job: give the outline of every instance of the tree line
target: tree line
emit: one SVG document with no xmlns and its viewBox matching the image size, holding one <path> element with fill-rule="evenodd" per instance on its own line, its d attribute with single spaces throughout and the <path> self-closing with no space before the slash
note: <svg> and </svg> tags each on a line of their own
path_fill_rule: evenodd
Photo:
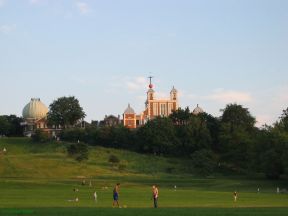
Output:
<svg viewBox="0 0 288 216">
<path fill-rule="evenodd" d="M 284 110 L 279 120 L 272 126 L 265 125 L 261 128 L 255 127 L 256 119 L 251 114 L 247 108 L 237 104 L 228 104 L 222 111 L 221 117 L 215 117 L 206 113 L 195 115 L 188 108 L 175 111 L 168 117 L 158 117 L 149 121 L 143 126 L 137 129 L 133 130 L 128 129 L 120 125 L 112 127 L 100 127 L 92 126 L 84 128 L 69 128 L 62 131 L 61 135 L 61 139 L 66 141 L 75 142 L 79 141 L 93 146 L 98 145 L 106 147 L 125 149 L 142 153 L 165 156 L 180 157 L 190 159 L 192 165 L 203 174 L 210 174 L 216 171 L 243 173 L 264 173 L 268 179 L 277 179 L 282 175 L 288 175 L 288 108 Z"/>
<path fill-rule="evenodd" d="M 51 103 L 47 119 L 49 125 L 60 125 L 63 129 L 60 135 L 61 140 L 88 145 L 109 147 L 129 150 L 148 154 L 177 157 L 189 159 L 194 167 L 204 174 L 210 174 L 216 171 L 244 173 L 264 173 L 268 179 L 276 179 L 283 175 L 288 176 L 288 108 L 284 110 L 278 121 L 272 126 L 265 125 L 261 128 L 255 127 L 256 119 L 251 114 L 248 109 L 238 104 L 229 104 L 223 109 L 221 117 L 215 117 L 207 113 L 203 113 L 196 115 L 190 112 L 189 108 L 176 110 L 168 117 L 159 117 L 148 121 L 145 125 L 134 130 L 130 130 L 122 125 L 114 126 L 113 127 L 92 125 L 82 128 L 76 127 L 77 123 L 86 116 L 76 97 L 63 97 Z M 13 115 L 8 116 L 0 116 L 0 135 L 15 136 L 20 136 L 23 132 L 20 123 L 23 120 Z M 47 140 L 47 136 L 41 133 L 41 131 L 36 131 L 34 140 L 43 141 Z M 78 149 L 84 149 L 83 145 L 79 147 L 75 146 L 70 149 L 72 154 Z M 88 156 L 86 151 L 84 159 Z"/>
</svg>

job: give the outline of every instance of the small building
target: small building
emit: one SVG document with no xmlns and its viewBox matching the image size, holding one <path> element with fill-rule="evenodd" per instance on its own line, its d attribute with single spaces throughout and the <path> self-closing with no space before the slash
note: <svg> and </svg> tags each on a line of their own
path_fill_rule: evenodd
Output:
<svg viewBox="0 0 288 216">
<path fill-rule="evenodd" d="M 136 128 L 136 114 L 133 108 L 132 109 L 129 103 L 128 106 L 124 112 L 123 117 L 123 123 L 125 127 L 132 129 Z"/>
<path fill-rule="evenodd" d="M 120 115 L 117 116 L 119 117 L 117 117 L 113 115 L 105 115 L 105 116 L 104 120 L 100 121 L 99 126 L 106 126 L 110 127 L 120 125 L 121 123 Z"/>
<path fill-rule="evenodd" d="M 55 136 L 61 129 L 60 127 L 48 127 L 47 122 L 47 117 L 48 109 L 45 105 L 45 104 L 41 102 L 40 98 L 32 98 L 30 102 L 23 108 L 22 115 L 24 120 L 21 124 L 24 128 L 24 136 L 26 136 L 30 137 L 34 134 L 37 129 L 40 129 L 45 132 L 51 135 L 51 136 Z"/>
</svg>

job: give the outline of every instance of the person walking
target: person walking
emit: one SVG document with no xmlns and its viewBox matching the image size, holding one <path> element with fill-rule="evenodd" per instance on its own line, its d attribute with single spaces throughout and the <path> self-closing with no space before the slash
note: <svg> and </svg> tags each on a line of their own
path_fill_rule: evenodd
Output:
<svg viewBox="0 0 288 216">
<path fill-rule="evenodd" d="M 158 203 L 159 191 L 156 185 L 153 185 L 152 188 L 152 195 L 154 203 L 154 208 L 158 208 Z"/>
<path fill-rule="evenodd" d="M 117 183 L 114 188 L 113 191 L 113 206 L 114 208 L 116 204 L 118 208 L 120 207 L 119 202 L 119 197 L 120 183 Z"/>
</svg>

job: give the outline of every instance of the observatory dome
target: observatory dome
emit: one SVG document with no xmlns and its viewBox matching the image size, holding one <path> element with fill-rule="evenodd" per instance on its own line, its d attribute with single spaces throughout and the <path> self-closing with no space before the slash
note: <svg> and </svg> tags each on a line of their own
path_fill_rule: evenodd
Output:
<svg viewBox="0 0 288 216">
<path fill-rule="evenodd" d="M 41 102 L 39 98 L 32 98 L 30 102 L 25 106 L 22 112 L 22 115 L 24 119 L 40 119 L 46 117 L 48 112 L 48 108 Z"/>
</svg>

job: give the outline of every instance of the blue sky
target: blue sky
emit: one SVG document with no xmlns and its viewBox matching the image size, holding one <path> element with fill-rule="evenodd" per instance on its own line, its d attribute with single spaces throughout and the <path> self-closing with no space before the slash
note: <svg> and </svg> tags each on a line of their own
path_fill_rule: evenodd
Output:
<svg viewBox="0 0 288 216">
<path fill-rule="evenodd" d="M 178 89 L 180 96 L 179 101 L 182 108 L 189 106 L 192 110 L 198 103 L 207 112 L 216 116 L 222 115 L 220 111 L 226 104 L 236 102 L 247 107 L 257 119 L 259 127 L 264 123 L 271 124 L 276 121 L 288 104 L 288 0 L 201 0 L 196 1 L 190 0 L 147 0 L 143 1 L 111 0 L 0 0 L 0 115 L 7 114 L 21 115 L 22 109 L 32 97 L 39 97 L 47 106 L 58 97 L 72 95 L 78 98 L 87 115 L 87 121 L 103 119 L 106 114 L 122 114 L 128 103 L 139 113 L 143 111 L 148 81 L 146 76 L 154 75 L 155 89 L 159 97 L 167 97 L 173 85 Z"/>
</svg>

